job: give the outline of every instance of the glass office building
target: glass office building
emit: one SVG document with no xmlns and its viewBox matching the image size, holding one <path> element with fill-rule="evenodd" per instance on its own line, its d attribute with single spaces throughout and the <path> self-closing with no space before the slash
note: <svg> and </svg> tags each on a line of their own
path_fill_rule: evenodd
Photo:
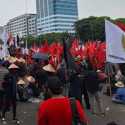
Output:
<svg viewBox="0 0 125 125">
<path fill-rule="evenodd" d="M 47 33 L 56 32 L 65 32 L 74 33 L 74 21 L 75 23 L 78 19 L 78 13 L 77 0 L 36 0 L 37 17 L 37 31 L 38 35 Z"/>
</svg>

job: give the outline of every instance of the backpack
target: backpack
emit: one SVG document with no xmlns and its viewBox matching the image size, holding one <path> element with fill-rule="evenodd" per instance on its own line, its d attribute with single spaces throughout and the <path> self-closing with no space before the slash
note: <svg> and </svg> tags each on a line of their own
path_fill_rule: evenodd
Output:
<svg viewBox="0 0 125 125">
<path fill-rule="evenodd" d="M 70 98 L 70 102 L 72 114 L 72 125 L 87 125 L 87 124 L 80 120 L 80 117 L 77 110 L 76 99 L 74 98 Z"/>
</svg>

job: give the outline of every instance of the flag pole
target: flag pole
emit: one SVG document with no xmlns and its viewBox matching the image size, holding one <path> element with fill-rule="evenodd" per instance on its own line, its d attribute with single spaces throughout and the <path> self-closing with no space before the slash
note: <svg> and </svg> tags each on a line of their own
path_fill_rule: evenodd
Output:
<svg viewBox="0 0 125 125">
<path fill-rule="evenodd" d="M 28 39 L 29 35 L 29 31 L 28 27 L 29 29 L 28 18 L 27 14 L 28 8 L 28 2 L 29 1 L 25 0 L 25 6 L 26 20 L 26 24 L 27 34 L 26 38 L 27 36 L 26 40 L 25 47 L 26 52 L 25 50 L 26 54 L 26 68 L 28 65 L 28 60 L 27 56 L 28 52 Z"/>
<path fill-rule="evenodd" d="M 111 71 L 112 69 L 110 68 L 112 68 L 110 64 L 111 63 L 106 63 L 105 70 L 106 73 L 108 77 L 106 80 L 106 91 L 108 92 L 109 89 L 109 96 L 112 96 L 112 89 L 111 82 L 111 78 L 113 71 Z"/>
</svg>

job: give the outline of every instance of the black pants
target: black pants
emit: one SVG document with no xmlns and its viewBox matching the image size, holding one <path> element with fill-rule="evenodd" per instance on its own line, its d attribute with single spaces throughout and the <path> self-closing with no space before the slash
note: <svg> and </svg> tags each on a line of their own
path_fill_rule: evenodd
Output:
<svg viewBox="0 0 125 125">
<path fill-rule="evenodd" d="M 3 105 L 3 101 L 4 91 L 2 90 L 0 90 L 0 112 L 2 109 Z"/>
<path fill-rule="evenodd" d="M 39 88 L 36 87 L 36 85 L 31 83 L 28 87 L 32 89 L 33 93 L 33 97 L 38 97 L 40 95 Z"/>
<path fill-rule="evenodd" d="M 90 105 L 88 93 L 86 87 L 84 85 L 83 90 L 84 99 L 86 106 L 87 107 L 85 108 L 90 109 Z"/>
<path fill-rule="evenodd" d="M 16 97 L 4 97 L 4 105 L 2 109 L 2 117 L 6 118 L 5 117 L 5 115 L 9 107 L 12 106 L 13 119 L 17 118 L 16 117 Z"/>
<path fill-rule="evenodd" d="M 85 103 L 87 109 L 90 109 L 90 106 L 88 93 L 86 87 L 84 83 L 81 83 L 81 87 L 80 85 L 78 89 L 77 85 L 76 87 L 74 86 L 75 87 L 70 86 L 69 95 L 69 97 L 74 97 L 81 102 L 82 105 L 82 95 L 84 95 L 84 99 Z M 77 82 L 74 84 L 78 84 L 78 82 Z"/>
</svg>

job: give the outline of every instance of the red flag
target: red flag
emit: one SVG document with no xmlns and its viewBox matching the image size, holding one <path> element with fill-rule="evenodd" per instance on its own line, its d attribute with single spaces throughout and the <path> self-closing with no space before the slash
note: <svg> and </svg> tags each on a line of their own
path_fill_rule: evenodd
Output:
<svg viewBox="0 0 125 125">
<path fill-rule="evenodd" d="M 86 43 L 85 47 L 86 49 L 86 55 L 90 62 L 94 70 L 95 69 L 102 69 L 104 67 L 106 59 L 106 43 L 103 43 L 99 41 L 100 42 L 96 41 L 91 41 L 93 42 Z"/>
<path fill-rule="evenodd" d="M 55 42 L 51 44 L 49 48 L 50 58 L 50 63 L 54 65 L 56 68 L 57 66 L 61 61 L 62 59 L 63 48 L 61 44 L 56 42 Z"/>
<path fill-rule="evenodd" d="M 70 52 L 74 58 L 75 57 L 77 56 L 77 53 L 79 49 L 79 43 L 77 39 L 73 39 L 75 40 L 73 41 L 70 49 Z"/>
<path fill-rule="evenodd" d="M 120 21 L 117 21 L 116 24 L 118 26 L 125 32 L 125 24 Z"/>
<path fill-rule="evenodd" d="M 46 40 L 42 46 L 41 45 L 40 52 L 43 53 L 49 53 L 49 46 L 47 41 Z"/>
</svg>

